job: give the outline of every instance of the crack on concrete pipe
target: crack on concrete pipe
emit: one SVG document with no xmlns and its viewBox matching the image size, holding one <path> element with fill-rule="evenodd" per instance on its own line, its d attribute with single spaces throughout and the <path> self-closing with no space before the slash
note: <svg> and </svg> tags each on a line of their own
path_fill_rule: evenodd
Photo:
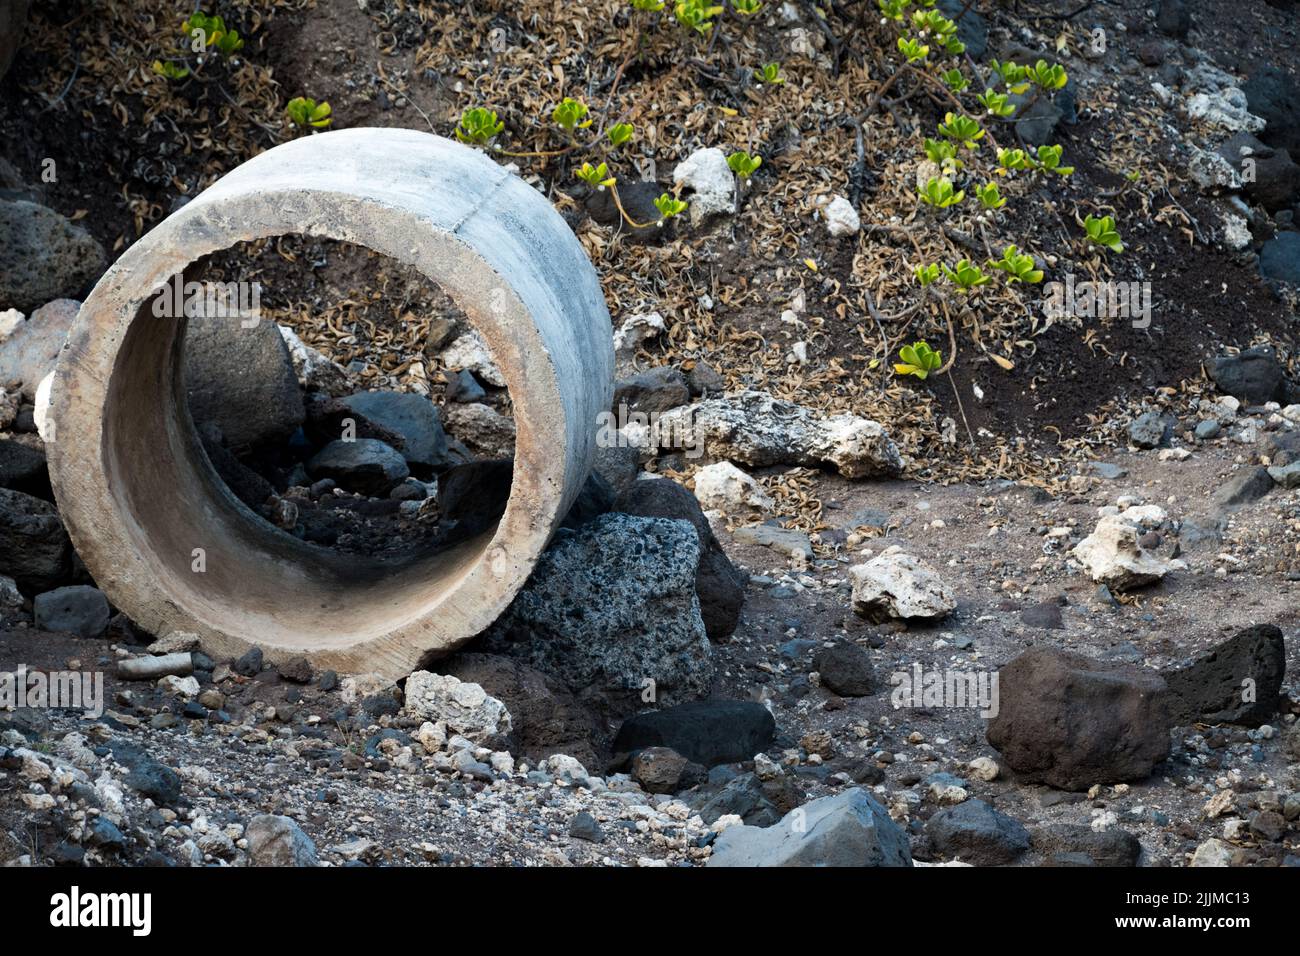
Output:
<svg viewBox="0 0 1300 956">
<path fill-rule="evenodd" d="M 52 483 L 68 532 L 87 567 L 114 604 L 150 633 L 195 632 L 212 657 L 232 657 L 258 645 L 272 662 L 305 655 L 316 667 L 405 677 L 426 655 L 449 652 L 490 625 L 522 586 L 590 471 L 598 414 L 611 405 L 613 368 L 611 323 L 595 272 L 575 236 L 543 196 L 475 150 L 430 134 L 398 129 L 352 129 L 304 137 L 259 155 L 226 175 L 143 237 L 108 270 L 85 301 L 58 363 L 50 408 L 55 440 L 48 447 Z M 289 233 L 353 242 L 413 267 L 447 291 L 492 349 L 513 399 L 517 431 L 513 482 L 505 512 L 495 528 L 441 553 L 386 559 L 342 555 L 295 538 L 262 520 L 234 497 L 207 460 L 186 408 L 183 375 L 184 320 L 157 319 L 146 306 L 157 286 L 203 257 L 243 242 Z"/>
</svg>

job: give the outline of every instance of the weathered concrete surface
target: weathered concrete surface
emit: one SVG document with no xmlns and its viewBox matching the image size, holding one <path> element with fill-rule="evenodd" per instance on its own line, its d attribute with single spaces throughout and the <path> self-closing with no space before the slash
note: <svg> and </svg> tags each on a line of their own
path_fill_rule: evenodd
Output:
<svg viewBox="0 0 1300 956">
<path fill-rule="evenodd" d="M 49 410 L 58 437 L 49 450 L 52 483 L 76 549 L 113 603 L 150 632 L 194 631 L 212 655 L 237 656 L 257 644 L 272 662 L 305 654 L 316 668 L 405 676 L 426 652 L 447 652 L 490 625 L 518 590 L 581 487 L 592 463 L 598 414 L 611 404 L 613 360 L 610 321 L 594 270 L 568 227 L 541 195 L 478 151 L 428 134 L 396 129 L 352 129 L 305 137 L 262 154 L 234 170 L 162 223 L 117 260 L 86 300 L 59 362 Z M 358 243 L 418 269 L 449 292 L 487 342 L 513 395 L 517 435 L 512 493 L 498 525 L 444 553 L 395 561 L 336 555 L 273 529 L 235 499 L 208 464 L 182 402 L 182 324 L 152 315 L 151 291 L 201 257 L 243 241 L 292 232 Z"/>
</svg>

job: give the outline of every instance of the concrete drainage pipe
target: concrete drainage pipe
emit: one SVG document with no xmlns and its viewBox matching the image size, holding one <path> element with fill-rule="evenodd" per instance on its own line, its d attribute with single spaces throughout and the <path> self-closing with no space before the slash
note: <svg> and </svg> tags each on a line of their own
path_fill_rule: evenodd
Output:
<svg viewBox="0 0 1300 956">
<path fill-rule="evenodd" d="M 59 361 L 52 392 L 49 464 L 57 500 L 77 551 L 110 600 L 151 633 L 195 632 L 212 656 L 231 657 L 260 646 L 271 661 L 306 655 L 318 668 L 405 677 L 427 653 L 451 650 L 491 624 L 521 587 L 588 474 L 594 451 L 597 417 L 611 402 L 613 356 L 610 321 L 594 269 L 563 220 L 537 192 L 475 150 L 432 135 L 398 129 L 353 129 L 305 137 L 270 150 L 237 168 L 153 229 L 115 263 L 86 300 Z M 489 343 L 513 397 L 517 436 L 512 491 L 496 528 L 443 552 L 393 562 L 339 554 L 298 540 L 263 521 L 234 497 L 211 467 L 186 410 L 181 363 L 185 319 L 156 318 L 148 306 L 157 288 L 200 258 L 246 240 L 299 233 L 357 243 L 416 268 L 448 293 Z"/>
</svg>

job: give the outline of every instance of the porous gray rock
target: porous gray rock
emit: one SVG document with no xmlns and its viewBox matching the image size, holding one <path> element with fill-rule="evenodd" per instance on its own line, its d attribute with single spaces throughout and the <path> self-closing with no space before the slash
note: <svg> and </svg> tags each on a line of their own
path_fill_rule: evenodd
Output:
<svg viewBox="0 0 1300 956">
<path fill-rule="evenodd" d="M 741 825 L 727 827 L 718 838 L 707 865 L 713 867 L 827 866 L 832 867 L 905 867 L 913 865 L 907 835 L 889 816 L 885 809 L 862 788 L 852 788 L 839 794 L 821 798 L 789 812 L 774 826 L 763 828 Z"/>
<path fill-rule="evenodd" d="M 255 866 L 278 867 L 314 867 L 318 865 L 317 850 L 313 841 L 294 820 L 285 816 L 264 814 L 255 817 L 248 823 L 245 833 L 251 863 Z"/>
<path fill-rule="evenodd" d="M 84 585 L 72 585 L 39 594 L 34 598 L 33 607 L 36 627 L 53 632 L 66 632 L 88 639 L 102 637 L 107 631 L 110 615 L 109 603 L 104 594 L 96 588 Z"/>
<path fill-rule="evenodd" d="M 434 470 L 448 465 L 446 436 L 443 431 L 437 406 L 424 395 L 387 391 L 357 393 L 342 400 L 345 405 L 371 422 L 398 435 L 402 442 L 400 451 L 413 473 L 427 476 Z"/>
<path fill-rule="evenodd" d="M 631 480 L 614 502 L 613 509 L 618 512 L 646 517 L 680 519 L 689 521 L 696 531 L 702 550 L 696 581 L 696 591 L 705 628 L 710 640 L 721 641 L 730 637 L 736 629 L 744 600 L 743 577 L 735 568 L 715 536 L 695 496 L 684 487 L 668 479 Z"/>
<path fill-rule="evenodd" d="M 995 809 L 983 800 L 972 799 L 939 811 L 927 823 L 926 832 L 935 851 L 942 855 L 977 865 L 1000 865 L 1012 862 L 1030 847 L 1029 831 L 1018 821 Z"/>
<path fill-rule="evenodd" d="M 26 494 L 8 489 L 0 489 L 0 573 L 11 577 L 24 589 L 30 592 L 44 591 L 57 586 L 69 573 L 71 557 L 70 541 L 54 505 Z"/>
<path fill-rule="evenodd" d="M 694 699 L 706 693 L 714 670 L 694 584 L 701 551 L 698 534 L 687 522 L 609 512 L 572 531 L 562 530 L 541 557 L 527 584 L 485 636 L 486 650 L 514 655 L 541 671 L 555 675 L 573 691 L 588 690 L 609 695 L 608 702 L 615 710 L 628 706 L 645 687 L 652 687 L 658 699 L 668 704 Z"/>
<path fill-rule="evenodd" d="M 410 475 L 404 456 L 388 445 L 375 439 L 357 439 L 352 441 L 336 440 L 327 445 L 308 462 L 307 471 L 314 480 L 332 479 L 342 488 L 362 494 L 377 496 L 386 496 L 395 485 Z"/>
<path fill-rule="evenodd" d="M 998 713 L 987 723 L 987 741 L 1002 753 L 1004 762 L 1027 782 L 1042 782 L 1062 790 L 1085 790 L 1093 785 L 1145 779 L 1169 754 L 1171 725 L 1166 682 L 1154 671 L 1124 663 L 1096 661 L 1071 652 L 1035 647 L 1019 655 L 998 671 Z"/>
<path fill-rule="evenodd" d="M 53 371 L 59 352 L 78 313 L 80 302 L 74 299 L 56 299 L 39 307 L 5 339 L 0 344 L 0 385 L 13 382 L 21 383 L 21 394 L 29 401 L 34 401 L 37 389 L 43 379 Z"/>
<path fill-rule="evenodd" d="M 196 425 L 211 423 L 219 428 L 229 448 L 281 442 L 303 424 L 305 413 L 301 392 L 287 346 L 275 323 L 262 320 L 248 326 L 234 318 L 190 318 L 185 329 L 185 383 L 190 413 Z"/>
<path fill-rule="evenodd" d="M 106 260 L 103 248 L 87 231 L 52 209 L 24 200 L 0 200 L 0 235 L 6 238 L 0 245 L 0 310 L 12 308 L 28 313 L 53 300 L 78 296 L 104 271 Z"/>
<path fill-rule="evenodd" d="M 1163 676 L 1169 688 L 1169 708 L 1172 719 L 1179 725 L 1195 722 L 1240 724 L 1254 727 L 1266 722 L 1276 713 L 1286 671 L 1286 651 L 1283 633 L 1277 626 L 1265 624 L 1244 629 L 1184 667 L 1164 671 Z"/>
<path fill-rule="evenodd" d="M 1156 411 L 1146 411 L 1131 422 L 1128 429 L 1130 441 L 1139 448 L 1151 449 L 1159 447 L 1167 441 L 1172 429 L 1171 425 L 1161 413 Z"/>
<path fill-rule="evenodd" d="M 710 457 L 757 466 L 774 465 L 833 466 L 845 477 L 854 478 L 881 475 L 897 475 L 902 469 L 901 453 L 880 424 L 850 413 L 822 417 L 809 409 L 758 391 L 748 390 L 735 395 L 701 401 L 693 405 L 671 410 L 660 416 L 658 434 L 662 448 L 703 448 Z"/>
</svg>

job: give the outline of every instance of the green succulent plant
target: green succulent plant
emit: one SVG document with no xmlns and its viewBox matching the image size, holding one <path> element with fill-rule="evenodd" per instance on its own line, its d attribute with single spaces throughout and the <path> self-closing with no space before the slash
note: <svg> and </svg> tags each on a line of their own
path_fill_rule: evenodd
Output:
<svg viewBox="0 0 1300 956">
<path fill-rule="evenodd" d="M 712 5 L 706 0 L 678 0 L 674 7 L 674 17 L 680 25 L 703 35 L 709 34 L 713 26 L 713 18 L 723 13 L 724 7 L 720 5 Z"/>
<path fill-rule="evenodd" d="M 565 97 L 553 110 L 551 114 L 552 121 L 568 132 L 589 127 L 592 122 L 588 117 L 588 107 L 583 103 L 570 97 Z"/>
<path fill-rule="evenodd" d="M 1063 153 L 1063 147 L 1059 145 L 1042 145 L 1037 148 L 1037 154 L 1034 164 L 1040 170 L 1053 172 L 1065 176 L 1071 175 L 1074 171 L 1074 167 L 1060 165 Z"/>
<path fill-rule="evenodd" d="M 599 191 L 611 186 L 615 185 L 616 179 L 610 175 L 607 164 L 602 162 L 595 167 L 589 162 L 585 162 L 575 172 L 575 176 L 593 188 Z"/>
<path fill-rule="evenodd" d="M 665 0 L 631 0 L 632 6 L 639 11 L 650 12 L 657 12 L 663 9 L 665 5 Z"/>
<path fill-rule="evenodd" d="M 970 260 L 962 258 L 951 269 L 946 265 L 942 267 L 945 276 L 963 293 L 970 294 L 980 287 L 988 283 L 991 279 L 979 266 Z"/>
<path fill-rule="evenodd" d="M 752 16 L 758 13 L 764 6 L 762 0 L 731 0 L 731 8 L 738 14 L 745 16 Z"/>
<path fill-rule="evenodd" d="M 494 110 L 482 107 L 474 107 L 464 111 L 453 133 L 458 141 L 475 145 L 484 145 L 488 143 L 504 129 L 504 124 Z"/>
<path fill-rule="evenodd" d="M 1004 148 L 998 150 L 999 173 L 1004 174 L 1009 171 L 1023 171 L 1035 168 L 1032 160 L 1024 150 L 1016 148 L 1008 149 Z"/>
<path fill-rule="evenodd" d="M 229 56 L 243 48 L 244 42 L 239 36 L 238 32 L 227 28 L 221 16 L 209 16 L 202 11 L 195 11 L 182 25 L 185 35 L 200 47 L 196 52 L 215 50 L 223 56 Z"/>
<path fill-rule="evenodd" d="M 937 209 L 948 208 L 962 201 L 965 195 L 964 191 L 960 190 L 955 191 L 952 183 L 948 178 L 931 177 L 919 192 L 920 198 L 922 202 Z"/>
<path fill-rule="evenodd" d="M 746 180 L 758 169 L 762 162 L 761 157 L 752 156 L 744 151 L 737 151 L 727 156 L 727 164 L 731 171 L 741 179 Z"/>
<path fill-rule="evenodd" d="M 332 121 L 332 109 L 329 103 L 325 101 L 318 102 L 313 99 L 304 97 L 295 97 L 286 105 L 286 114 L 291 122 L 301 128 L 309 127 L 322 128 L 330 125 Z"/>
<path fill-rule="evenodd" d="M 957 148 L 953 142 L 945 139 L 937 139 L 926 138 L 924 142 L 924 151 L 928 159 L 941 167 L 945 173 L 953 171 L 960 168 L 964 165 L 958 157 Z"/>
<path fill-rule="evenodd" d="M 778 62 L 769 62 L 754 70 L 754 77 L 756 82 L 763 85 L 773 86 L 784 84 L 785 80 L 781 75 L 781 64 Z"/>
<path fill-rule="evenodd" d="M 652 202 L 660 215 L 660 224 L 686 211 L 689 205 L 687 202 L 678 199 L 665 192 Z"/>
<path fill-rule="evenodd" d="M 1065 69 L 1059 64 L 1048 65 L 1045 60 L 1040 59 L 1034 66 L 1027 69 L 1025 75 L 1030 82 L 1047 92 L 1058 90 L 1067 85 L 1068 79 Z"/>
<path fill-rule="evenodd" d="M 969 85 L 969 79 L 958 69 L 954 68 L 944 72 L 940 77 L 947 87 L 954 93 L 959 93 L 965 90 Z"/>
<path fill-rule="evenodd" d="M 614 124 L 607 128 L 606 133 L 607 138 L 613 148 L 617 148 L 631 141 L 634 134 L 634 128 L 632 124 L 619 122 Z"/>
<path fill-rule="evenodd" d="M 976 186 L 975 191 L 976 197 L 984 208 L 990 210 L 996 210 L 1006 206 L 1007 200 L 1001 196 L 997 183 L 990 182 L 982 186 Z"/>
<path fill-rule="evenodd" d="M 1009 103 L 1007 94 L 998 93 L 990 87 L 984 93 L 977 96 L 977 100 L 986 110 L 988 114 L 1002 118 L 1010 116 L 1015 112 L 1015 106 Z"/>
<path fill-rule="evenodd" d="M 941 276 L 940 266 L 936 263 L 925 265 L 920 265 L 915 268 L 914 273 L 919 285 L 924 288 L 933 284 Z"/>
<path fill-rule="evenodd" d="M 1011 283 L 1020 282 L 1037 283 L 1042 280 L 1044 273 L 1036 267 L 1036 263 L 1032 256 L 1020 253 L 1014 244 L 1007 246 L 1001 259 L 995 260 L 989 260 L 988 265 L 1007 274 L 1007 281 Z"/>
<path fill-rule="evenodd" d="M 190 75 L 190 69 L 183 65 L 170 61 L 154 60 L 151 67 L 153 73 L 166 79 L 176 81 L 186 78 Z"/>
<path fill-rule="evenodd" d="M 904 376 L 913 376 L 924 381 L 930 374 L 942 367 L 942 355 L 922 340 L 902 347 L 899 353 L 900 362 L 894 364 L 895 373 Z"/>
<path fill-rule="evenodd" d="M 979 140 L 985 136 L 985 130 L 974 120 L 967 116 L 948 112 L 943 123 L 939 125 L 938 132 L 943 136 L 969 149 L 976 149 Z"/>
<path fill-rule="evenodd" d="M 898 37 L 897 45 L 899 50 L 910 64 L 925 60 L 929 53 L 929 46 L 911 38 Z"/>
<path fill-rule="evenodd" d="M 1027 69 L 1023 66 L 1010 61 L 1001 62 L 995 59 L 990 62 L 990 67 L 992 72 L 1010 92 L 1018 94 L 1023 93 L 1028 89 L 1029 85 L 1026 81 Z"/>
<path fill-rule="evenodd" d="M 1089 242 L 1108 249 L 1118 254 L 1123 252 L 1124 246 L 1116 229 L 1115 220 L 1111 216 L 1095 217 L 1089 214 L 1084 221 L 1085 232 Z"/>
</svg>

